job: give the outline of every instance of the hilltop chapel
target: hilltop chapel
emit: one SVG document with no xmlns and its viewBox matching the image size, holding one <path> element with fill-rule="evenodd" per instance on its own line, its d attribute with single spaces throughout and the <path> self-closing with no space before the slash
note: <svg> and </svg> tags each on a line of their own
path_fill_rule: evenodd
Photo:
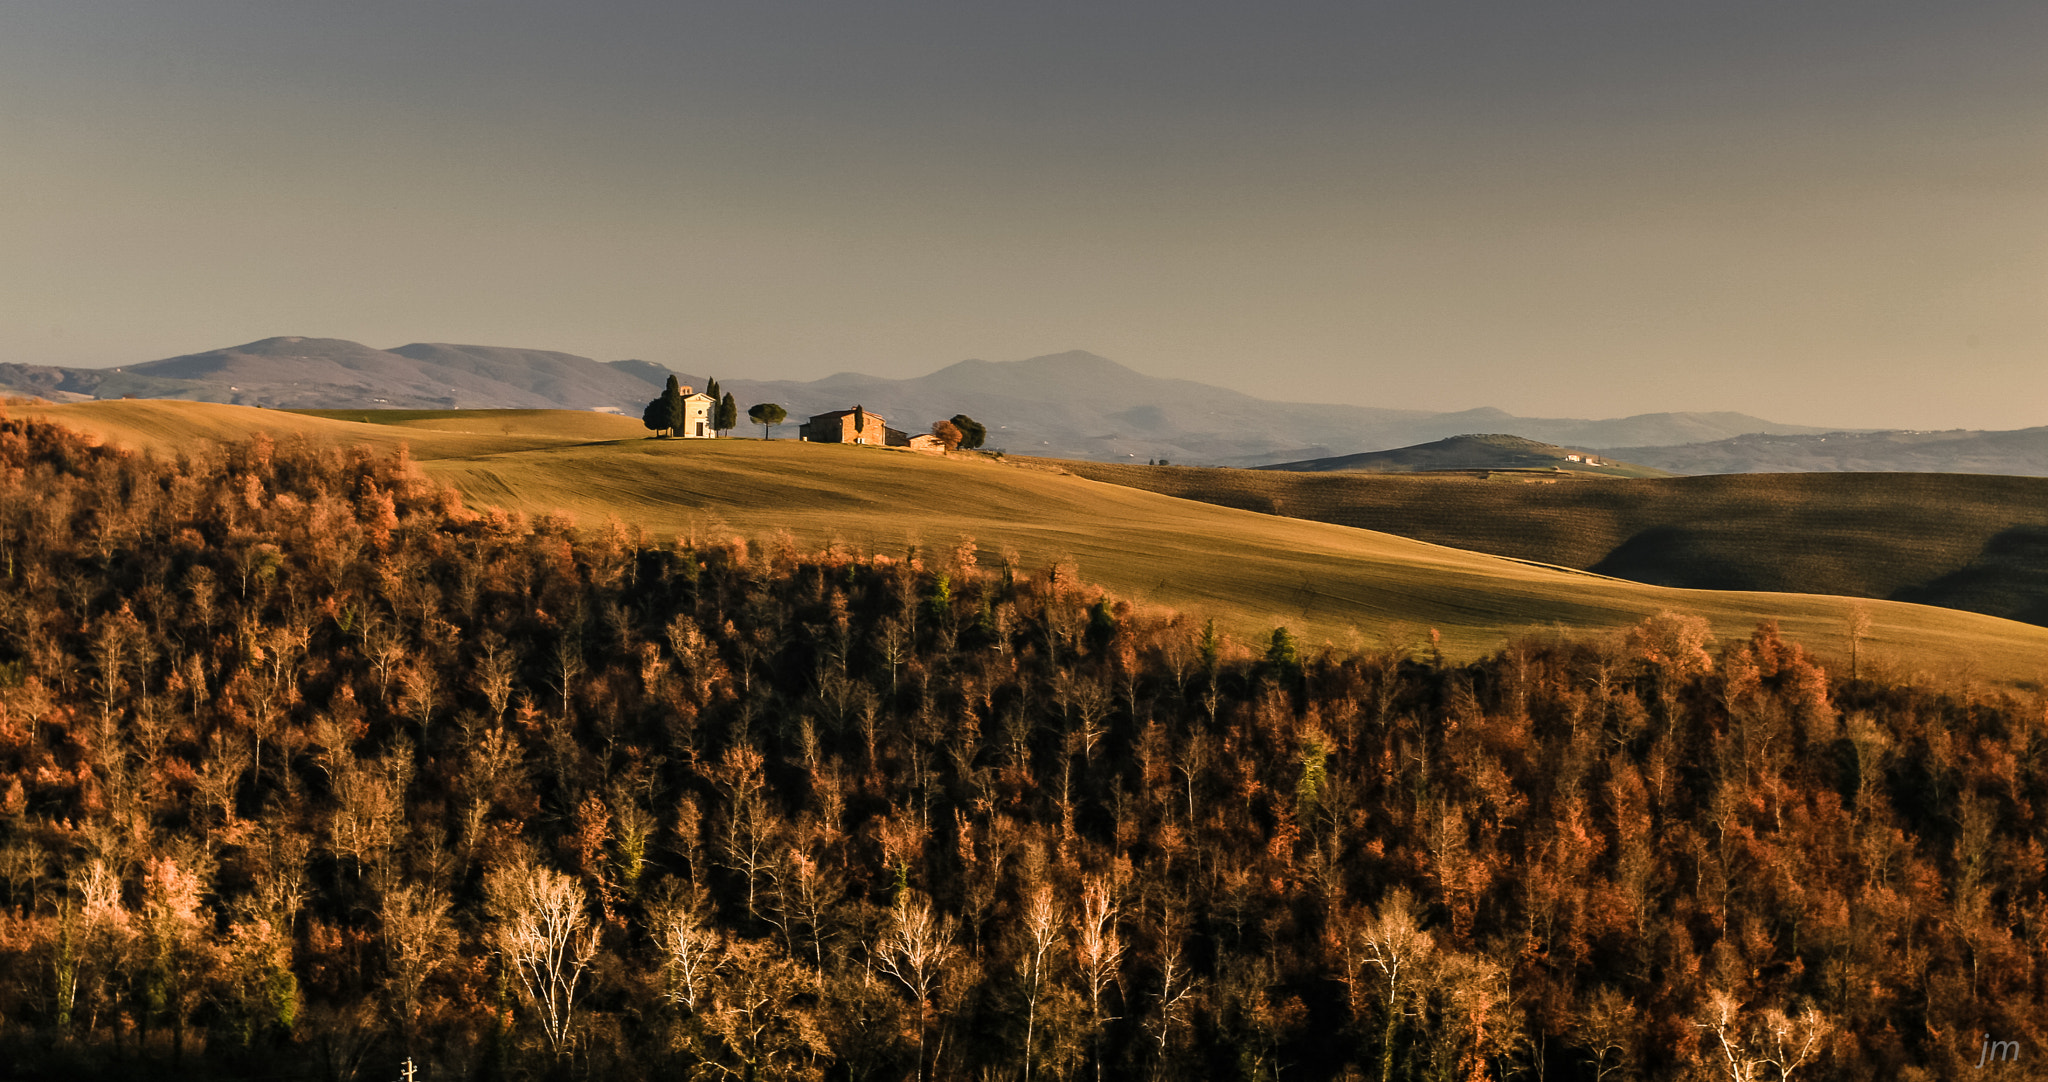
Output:
<svg viewBox="0 0 2048 1082">
<path fill-rule="evenodd" d="M 687 438 L 715 438 L 716 432 L 711 426 L 717 403 L 709 394 L 697 391 L 686 385 L 679 387 L 685 410 L 685 424 L 675 431 L 675 435 Z"/>
</svg>

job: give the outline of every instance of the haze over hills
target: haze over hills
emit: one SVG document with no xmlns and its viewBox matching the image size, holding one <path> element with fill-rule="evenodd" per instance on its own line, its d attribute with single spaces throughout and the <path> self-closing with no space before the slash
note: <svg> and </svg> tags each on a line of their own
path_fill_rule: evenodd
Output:
<svg viewBox="0 0 2048 1082">
<path fill-rule="evenodd" d="M 644 381 L 625 371 L 571 354 L 548 351 L 418 343 L 383 351 L 346 340 L 289 336 L 112 369 L 66 369 L 0 365 L 0 384 L 58 399 L 153 397 L 284 408 L 589 408 L 617 405 L 639 394 Z"/>
<path fill-rule="evenodd" d="M 1640 477 L 1669 476 L 1665 472 L 1624 462 L 1596 453 L 1557 446 L 1506 434 L 1472 434 L 1452 437 L 1411 447 L 1260 466 L 1259 470 L 1314 473 L 1332 472 L 1403 473 L 1442 471 L 1554 471 L 1606 477 Z"/>
<path fill-rule="evenodd" d="M 1325 404 L 1276 402 L 1188 380 L 1151 377 L 1082 350 L 1011 362 L 963 361 L 922 377 L 897 380 L 844 372 L 815 382 L 723 380 L 721 384 L 741 397 L 782 402 L 794 417 L 858 401 L 892 420 L 908 415 L 912 425 L 964 411 L 990 427 L 989 443 L 1012 452 L 1106 461 L 1164 460 L 1219 465 L 1248 466 L 1399 447 L 1474 432 L 1511 431 L 1533 439 L 1591 447 L 1643 440 L 1641 434 L 1656 432 L 1672 443 L 1762 431 L 1792 433 L 1821 431 L 1733 413 L 1666 413 L 1602 420 L 1519 417 L 1494 408 L 1446 412 Z"/>
<path fill-rule="evenodd" d="M 1727 439 L 1673 446 L 1621 447 L 1609 453 L 1674 473 L 1689 474 L 1805 472 L 1937 472 L 2048 476 L 2048 426 L 2006 431 L 1949 430 L 1928 431 L 1832 432 L 1821 434 L 1749 434 Z"/>
<path fill-rule="evenodd" d="M 1276 402 L 1186 380 L 1148 376 L 1091 353 L 1072 351 L 1012 362 L 962 361 L 921 377 L 894 379 L 847 372 L 812 381 L 751 380 L 715 372 L 743 409 L 757 402 L 779 402 L 794 419 L 859 403 L 909 431 L 964 411 L 990 427 L 989 445 L 1020 452 L 1109 461 L 1152 460 L 1247 466 L 1392 448 L 1478 431 L 1511 432 L 1536 440 L 1585 447 L 1676 444 L 1755 432 L 1798 433 L 1822 431 L 1730 413 L 1667 413 L 1606 420 L 1524 418 L 1491 407 L 1449 413 L 1346 405 Z M 605 363 L 556 351 L 419 343 L 383 350 L 344 340 L 291 336 L 105 370 L 0 364 L 0 388 L 59 401 L 132 397 L 165 398 L 298 409 L 613 408 L 635 417 L 671 372 L 661 365 L 634 360 Z M 691 386 L 703 386 L 705 374 L 675 373 Z"/>
</svg>

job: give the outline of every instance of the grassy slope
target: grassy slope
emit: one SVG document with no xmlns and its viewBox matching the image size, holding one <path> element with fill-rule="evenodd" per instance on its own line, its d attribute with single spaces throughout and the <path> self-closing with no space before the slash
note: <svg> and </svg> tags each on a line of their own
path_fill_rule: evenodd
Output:
<svg viewBox="0 0 2048 1082">
<path fill-rule="evenodd" d="M 421 460 L 563 446 L 594 440 L 614 440 L 647 435 L 638 420 L 586 411 L 526 410 L 454 411 L 286 411 L 188 401 L 135 399 L 99 401 L 49 407 L 9 407 L 13 411 L 38 414 L 115 443 L 172 454 L 188 447 L 194 439 L 233 440 L 261 430 L 279 439 L 298 436 L 391 451 L 404 444 Z"/>
<path fill-rule="evenodd" d="M 113 442 L 163 449 L 256 429 L 389 447 L 405 441 L 428 472 L 453 484 L 473 503 L 533 511 L 565 509 L 592 527 L 611 514 L 664 535 L 729 531 L 760 539 L 785 529 L 806 545 L 834 541 L 895 553 L 911 542 L 950 549 L 963 533 L 976 538 L 989 562 L 1012 550 L 1027 569 L 1071 557 L 1082 575 L 1123 597 L 1216 616 L 1236 634 L 1251 640 L 1284 623 L 1313 641 L 1377 641 L 1392 626 L 1441 629 L 1447 653 L 1470 657 L 1528 628 L 1612 629 L 1669 607 L 1709 618 L 1721 636 L 1744 635 L 1759 618 L 1780 618 L 1789 633 L 1823 652 L 1842 650 L 1851 601 L 1814 595 L 1676 591 L 1441 547 L 1383 533 L 1228 508 L 1089 480 L 1059 471 L 974 458 L 949 460 L 875 448 L 758 441 L 590 441 L 590 413 L 530 413 L 506 431 L 467 434 L 196 403 L 127 401 L 52 407 L 37 411 Z M 1989 678 L 2032 680 L 2048 669 L 2048 629 L 1940 609 L 1872 601 L 1871 655 L 1949 671 L 1968 665 Z"/>
<path fill-rule="evenodd" d="M 373 426 L 391 426 L 418 432 L 427 431 L 486 436 L 518 436 L 522 438 L 609 440 L 640 438 L 649 434 L 638 419 L 592 411 L 520 409 L 486 410 L 297 410 L 288 412 L 309 417 L 364 423 Z"/>
<path fill-rule="evenodd" d="M 1361 476 L 1070 463 L 1064 465 L 1082 476 L 1227 506 L 1374 529 L 1514 558 L 1539 560 L 1657 584 L 1703 588 L 1810 592 L 1907 599 L 2032 620 L 2047 616 L 2048 577 L 2022 560 L 1999 556 L 2048 530 L 2048 478 L 1931 474 L 1756 474 L 1621 481 L 1567 480 L 1545 485 L 1507 483 L 1460 476 Z"/>
</svg>

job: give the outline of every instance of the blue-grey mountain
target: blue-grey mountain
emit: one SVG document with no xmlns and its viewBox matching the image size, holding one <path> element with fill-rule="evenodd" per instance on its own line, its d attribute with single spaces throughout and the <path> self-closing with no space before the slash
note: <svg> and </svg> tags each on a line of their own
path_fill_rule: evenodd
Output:
<svg viewBox="0 0 2048 1082">
<path fill-rule="evenodd" d="M 894 379 L 847 372 L 812 381 L 757 380 L 742 372 L 676 373 L 692 386 L 715 374 L 743 411 L 756 403 L 778 402 L 794 419 L 860 404 L 908 432 L 963 412 L 988 426 L 988 446 L 1016 452 L 1107 461 L 1261 465 L 1399 448 L 1472 432 L 1510 432 L 1540 442 L 1583 448 L 1672 446 L 1760 433 L 1796 435 L 1823 431 L 1731 413 L 1664 413 L 1603 420 L 1519 417 L 1491 407 L 1448 413 L 1351 405 L 1276 402 L 1192 381 L 1149 376 L 1087 352 L 1073 351 L 1016 361 L 966 360 L 916 378 Z M 345 340 L 290 336 L 114 368 L 0 365 L 0 389 L 61 400 L 132 396 L 188 399 L 282 408 L 536 408 L 615 409 L 636 417 L 672 370 L 644 360 L 598 361 L 566 352 L 421 342 L 383 350 Z M 1631 461 L 1672 469 L 1646 456 Z"/>
</svg>

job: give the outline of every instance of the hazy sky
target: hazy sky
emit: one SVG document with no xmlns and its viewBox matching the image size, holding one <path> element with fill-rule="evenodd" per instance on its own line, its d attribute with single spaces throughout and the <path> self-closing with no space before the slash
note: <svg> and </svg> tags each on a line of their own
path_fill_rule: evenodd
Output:
<svg viewBox="0 0 2048 1082">
<path fill-rule="evenodd" d="M 1868 0 L 1236 3 L 565 0 L 5 0 L 0 5 L 0 361 L 112 366 L 290 333 L 390 346 L 418 340 L 538 347 L 756 378 L 810 378 L 845 369 L 909 377 L 970 356 L 1003 361 L 1082 347 L 1133 366 L 1285 399 L 1574 416 L 1727 408 L 1808 424 L 1926 427 L 2048 425 L 2048 4 Z"/>
</svg>

